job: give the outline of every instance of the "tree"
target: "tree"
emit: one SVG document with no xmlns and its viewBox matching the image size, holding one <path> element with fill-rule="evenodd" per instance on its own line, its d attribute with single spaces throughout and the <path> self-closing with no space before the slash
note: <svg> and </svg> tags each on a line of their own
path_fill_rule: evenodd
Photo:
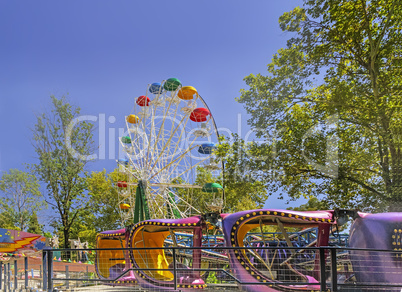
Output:
<svg viewBox="0 0 402 292">
<path fill-rule="evenodd" d="M 38 223 L 38 217 L 36 213 L 37 212 L 34 212 L 31 217 L 28 223 L 28 227 L 27 232 L 35 234 L 44 234 L 43 227 L 43 225 Z"/>
<path fill-rule="evenodd" d="M 323 195 L 330 206 L 372 209 L 402 210 L 401 164 L 401 115 L 401 19 L 402 11 L 400 1 L 364 0 L 355 1 L 305 0 L 303 8 L 298 7 L 280 17 L 279 21 L 281 29 L 292 34 L 285 48 L 280 49 L 268 66 L 268 76 L 250 74 L 245 79 L 248 89 L 242 91 L 238 101 L 244 105 L 251 117 L 249 121 L 259 137 L 264 137 L 267 142 L 254 151 L 265 154 L 254 156 L 253 167 L 268 174 L 264 179 L 273 194 L 278 190 L 286 190 L 291 198 Z"/>
<path fill-rule="evenodd" d="M 14 223 L 12 219 L 8 214 L 7 212 L 3 212 L 1 213 L 0 214 L 0 224 L 1 228 L 8 229 L 10 229 L 19 230 L 20 228 L 14 225 Z"/>
<path fill-rule="evenodd" d="M 261 179 L 260 173 L 256 171 L 250 172 L 252 153 L 256 143 L 246 143 L 236 135 L 232 135 L 232 142 L 227 138 L 222 137 L 221 142 L 216 152 L 216 156 L 223 160 L 225 163 L 225 167 L 223 175 L 223 182 L 225 193 L 225 212 L 234 212 L 262 208 L 267 198 L 267 187 Z"/>
<path fill-rule="evenodd" d="M 201 166 L 197 167 L 197 173 L 195 185 L 203 187 L 202 189 L 192 189 L 191 191 L 181 188 L 176 188 L 175 191 L 181 198 L 186 198 L 187 202 L 202 213 L 211 212 L 211 208 L 218 207 L 222 203 L 222 207 L 224 213 L 230 213 L 247 210 L 262 208 L 267 198 L 267 187 L 259 180 L 257 176 L 251 176 L 248 171 L 249 151 L 251 144 L 248 145 L 235 134 L 230 139 L 220 136 L 220 142 L 214 152 L 216 159 L 224 161 L 224 168 L 220 176 L 214 176 L 212 171 Z M 218 183 L 222 185 L 223 189 L 217 189 L 214 191 L 206 192 L 204 186 L 210 183 Z M 181 183 L 179 180 L 174 183 Z"/>
<path fill-rule="evenodd" d="M 39 187 L 40 187 L 37 179 L 34 175 L 17 169 L 11 169 L 7 172 L 3 172 L 0 182 L 0 190 L 2 194 L 0 204 L 1 220 L 2 226 L 6 226 L 9 228 L 15 228 L 24 231 L 26 231 L 29 226 L 29 222 L 34 214 L 45 206 Z"/>
<path fill-rule="evenodd" d="M 87 177 L 88 193 L 88 198 L 89 204 L 85 212 L 81 213 L 73 228 L 73 233 L 76 238 L 80 237 L 82 240 L 87 241 L 93 246 L 95 246 L 95 242 L 96 234 L 102 231 L 123 228 L 119 211 L 119 197 L 116 185 L 118 181 L 127 181 L 127 175 L 118 171 L 116 168 L 113 172 L 108 173 L 104 170 L 99 172 L 93 172 Z"/>
<path fill-rule="evenodd" d="M 310 211 L 323 210 L 327 210 L 328 208 L 328 207 L 325 201 L 322 201 L 315 197 L 312 197 L 307 201 L 308 202 L 297 207 L 291 207 L 287 208 L 288 210 L 301 211 Z"/>
<path fill-rule="evenodd" d="M 57 222 L 63 234 L 64 240 L 64 248 L 67 248 L 69 244 L 70 229 L 81 212 L 85 210 L 88 204 L 85 199 L 85 191 L 87 187 L 85 167 L 88 162 L 88 156 L 91 152 L 91 147 L 93 143 L 92 136 L 93 125 L 84 121 L 78 123 L 79 119 L 77 118 L 80 113 L 80 109 L 69 104 L 64 96 L 59 99 L 51 95 L 52 109 L 50 113 L 43 113 L 37 117 L 37 122 L 33 131 L 33 142 L 35 150 L 38 155 L 39 163 L 32 166 L 39 177 L 46 185 L 48 201 L 52 208 L 57 211 L 59 217 Z"/>
</svg>

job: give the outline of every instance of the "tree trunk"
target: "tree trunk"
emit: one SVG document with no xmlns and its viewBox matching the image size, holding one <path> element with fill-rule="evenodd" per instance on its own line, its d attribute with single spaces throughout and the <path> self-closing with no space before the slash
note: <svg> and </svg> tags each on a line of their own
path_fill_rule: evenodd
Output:
<svg viewBox="0 0 402 292">
<path fill-rule="evenodd" d="M 65 249 L 69 248 L 70 247 L 69 236 L 69 227 L 68 229 L 65 225 L 63 229 L 64 239 L 64 245 L 63 245 Z M 62 259 L 69 260 L 70 258 L 70 251 L 65 251 L 64 254 L 64 258 Z"/>
<path fill-rule="evenodd" d="M 392 198 L 389 203 L 389 212 L 402 212 L 402 148 L 400 144 L 402 144 L 402 130 L 400 127 L 397 132 L 395 136 L 399 140 L 397 144 L 396 150 L 393 159 L 394 161 L 392 169 Z"/>
<path fill-rule="evenodd" d="M 395 212 L 402 212 L 402 109 L 401 105 L 397 105 L 394 112 L 393 121 L 390 128 L 391 129 L 393 146 L 394 146 L 390 154 L 391 154 L 392 168 L 391 167 L 392 190 L 392 198 L 389 203 L 389 210 Z"/>
</svg>

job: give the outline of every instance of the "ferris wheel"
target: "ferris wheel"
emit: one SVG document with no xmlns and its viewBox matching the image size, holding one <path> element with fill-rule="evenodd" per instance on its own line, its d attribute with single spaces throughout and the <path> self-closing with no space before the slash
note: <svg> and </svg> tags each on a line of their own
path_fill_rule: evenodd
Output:
<svg viewBox="0 0 402 292">
<path fill-rule="evenodd" d="M 126 118 L 127 133 L 119 139 L 126 154 L 127 159 L 119 160 L 119 169 L 127 175 L 127 181 L 117 183 L 120 190 L 120 212 L 123 221 L 137 222 L 152 218 L 166 219 L 173 218 L 182 218 L 201 213 L 200 206 L 200 200 L 209 194 L 208 209 L 212 211 L 220 211 L 224 203 L 223 188 L 219 183 L 221 176 L 223 165 L 214 155 L 214 150 L 219 142 L 217 130 L 213 117 L 207 105 L 193 86 L 183 86 L 177 78 L 171 78 L 159 83 L 153 83 L 148 86 L 145 94 L 135 98 L 134 107 L 131 113 Z M 204 173 L 204 182 L 199 176 Z M 209 177 L 206 182 L 205 176 Z"/>
</svg>

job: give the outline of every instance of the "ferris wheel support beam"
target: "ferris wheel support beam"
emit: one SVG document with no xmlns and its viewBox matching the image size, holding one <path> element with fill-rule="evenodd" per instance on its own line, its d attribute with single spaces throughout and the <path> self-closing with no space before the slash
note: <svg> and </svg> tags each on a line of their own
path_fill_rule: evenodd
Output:
<svg viewBox="0 0 402 292">
<path fill-rule="evenodd" d="M 173 209 L 171 205 L 175 204 L 174 200 L 174 196 L 176 196 L 171 192 L 169 192 L 168 197 L 169 195 L 168 200 L 172 203 L 167 206 L 167 211 L 169 217 L 172 217 L 170 216 L 169 215 L 175 215 L 173 216 L 177 219 L 183 218 L 182 214 L 180 214 L 180 212 L 176 205 Z"/>
<path fill-rule="evenodd" d="M 135 204 L 134 215 L 134 221 L 133 223 L 135 224 L 141 221 L 148 220 L 150 219 L 149 209 L 147 199 L 145 193 L 146 186 L 146 182 L 143 180 L 138 181 L 138 186 L 136 192 Z"/>
</svg>

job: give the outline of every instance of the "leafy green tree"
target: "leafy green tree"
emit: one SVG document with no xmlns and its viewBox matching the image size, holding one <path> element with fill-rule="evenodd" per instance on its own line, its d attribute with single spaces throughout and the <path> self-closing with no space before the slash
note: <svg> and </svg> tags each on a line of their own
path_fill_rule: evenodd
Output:
<svg viewBox="0 0 402 292">
<path fill-rule="evenodd" d="M 92 213 L 96 215 L 96 227 L 98 232 L 106 230 L 122 228 L 122 224 L 119 212 L 119 191 L 116 185 L 118 181 L 128 181 L 127 174 L 120 172 L 117 168 L 113 171 L 108 173 L 104 170 L 100 172 L 92 172 L 90 177 L 88 179 L 88 188 L 92 203 Z"/>
<path fill-rule="evenodd" d="M 80 213 L 79 217 L 75 220 L 71 228 L 70 233 L 70 239 L 76 239 L 80 238 L 81 242 L 87 241 L 91 247 L 96 247 L 96 236 L 99 232 L 97 227 L 95 224 L 96 219 L 95 215 L 91 213 L 90 208 Z M 112 228 L 107 230 L 114 229 Z"/>
<path fill-rule="evenodd" d="M 193 189 L 181 188 L 174 188 L 174 193 L 176 194 L 201 213 L 204 213 L 212 211 L 207 207 L 212 204 L 215 199 L 218 207 L 222 207 L 222 189 L 210 189 L 215 191 L 211 192 L 206 192 L 202 189 L 198 188 Z M 196 179 L 194 184 L 200 187 L 204 187 L 208 183 L 221 183 L 219 177 L 213 176 L 212 172 L 204 167 L 198 166 L 196 170 Z M 179 201 L 178 206 L 182 211 L 187 208 L 187 204 Z M 181 183 L 186 183 L 183 181 L 175 181 L 174 183 L 180 184 Z M 193 209 L 192 212 L 196 212 Z M 199 215 L 198 213 L 193 215 Z"/>
<path fill-rule="evenodd" d="M 253 168 L 265 174 L 264 180 L 269 188 L 269 192 L 286 191 L 293 198 L 323 195 L 330 206 L 383 210 L 402 210 L 401 165 L 401 132 L 401 34 L 400 30 L 402 10 L 400 1 L 365 0 L 355 1 L 305 0 L 304 5 L 282 15 L 279 20 L 280 28 L 291 35 L 286 47 L 279 50 L 268 66 L 268 76 L 251 74 L 244 79 L 249 88 L 242 91 L 239 100 L 251 116 L 249 122 L 259 137 L 265 138 L 266 142 L 254 149 Z"/>
<path fill-rule="evenodd" d="M 122 221 L 119 211 L 119 199 L 118 190 L 115 184 L 119 181 L 127 181 L 127 175 L 115 169 L 113 172 L 108 173 L 104 170 L 99 172 L 94 171 L 86 177 L 87 189 L 88 192 L 86 198 L 88 202 L 86 209 L 81 211 L 72 225 L 70 232 L 70 238 L 76 239 L 80 238 L 82 242 L 87 241 L 94 248 L 96 244 L 96 235 L 102 231 L 109 230 L 119 229 L 123 227 Z M 61 238 L 64 238 L 61 233 Z"/>
<path fill-rule="evenodd" d="M 1 214 L 0 212 L 0 224 L 1 228 L 7 229 L 20 230 L 20 228 L 14 225 L 14 223 L 11 217 L 6 212 L 2 212 Z"/>
<path fill-rule="evenodd" d="M 43 225 L 38 223 L 38 217 L 36 213 L 37 212 L 34 212 L 31 217 L 28 223 L 28 227 L 27 232 L 35 234 L 44 234 L 43 229 Z"/>
<path fill-rule="evenodd" d="M 96 234 L 102 231 L 122 228 L 121 217 L 119 211 L 119 199 L 118 190 L 115 184 L 119 181 L 126 181 L 128 176 L 116 169 L 112 172 L 108 173 L 104 170 L 99 172 L 91 172 L 90 176 L 87 177 L 88 193 L 88 199 L 90 203 L 86 211 L 82 214 L 75 227 L 76 232 L 76 236 L 88 241 L 93 246 L 95 243 Z"/>
<path fill-rule="evenodd" d="M 308 202 L 297 207 L 293 207 L 287 208 L 288 210 L 303 211 L 310 211 L 323 210 L 327 210 L 328 208 L 327 202 L 320 200 L 319 199 L 315 197 L 312 197 L 307 201 Z"/>
<path fill-rule="evenodd" d="M 249 210 L 258 208 L 262 208 L 267 198 L 267 187 L 261 179 L 261 174 L 257 171 L 251 172 L 251 167 L 252 163 L 251 159 L 253 156 L 252 152 L 255 146 L 255 143 L 246 143 L 241 138 L 234 134 L 232 138 L 233 142 L 226 138 L 221 138 L 221 143 L 216 151 L 216 155 L 224 161 L 225 168 L 223 175 L 223 182 L 225 193 L 225 212 L 235 212 L 245 210 Z"/>
<path fill-rule="evenodd" d="M 1 199 L 0 202 L 0 219 L 1 225 L 7 228 L 15 228 L 24 231 L 29 227 L 29 223 L 33 216 L 36 216 L 36 212 L 42 209 L 46 205 L 42 198 L 42 194 L 39 190 L 39 184 L 37 178 L 32 174 L 16 169 L 11 169 L 7 172 L 3 172 L 0 182 Z"/>
<path fill-rule="evenodd" d="M 48 199 L 48 203 L 58 213 L 58 221 L 53 223 L 60 228 L 63 235 L 65 249 L 69 246 L 70 232 L 72 226 L 80 213 L 86 210 L 88 203 L 85 197 L 85 192 L 87 185 L 85 167 L 89 160 L 93 141 L 93 124 L 83 121 L 79 122 L 80 108 L 70 105 L 64 96 L 59 99 L 51 95 L 52 108 L 50 113 L 43 113 L 37 117 L 37 122 L 33 130 L 33 144 L 39 160 L 38 164 L 33 165 L 34 170 L 38 176 L 46 185 Z"/>
</svg>

